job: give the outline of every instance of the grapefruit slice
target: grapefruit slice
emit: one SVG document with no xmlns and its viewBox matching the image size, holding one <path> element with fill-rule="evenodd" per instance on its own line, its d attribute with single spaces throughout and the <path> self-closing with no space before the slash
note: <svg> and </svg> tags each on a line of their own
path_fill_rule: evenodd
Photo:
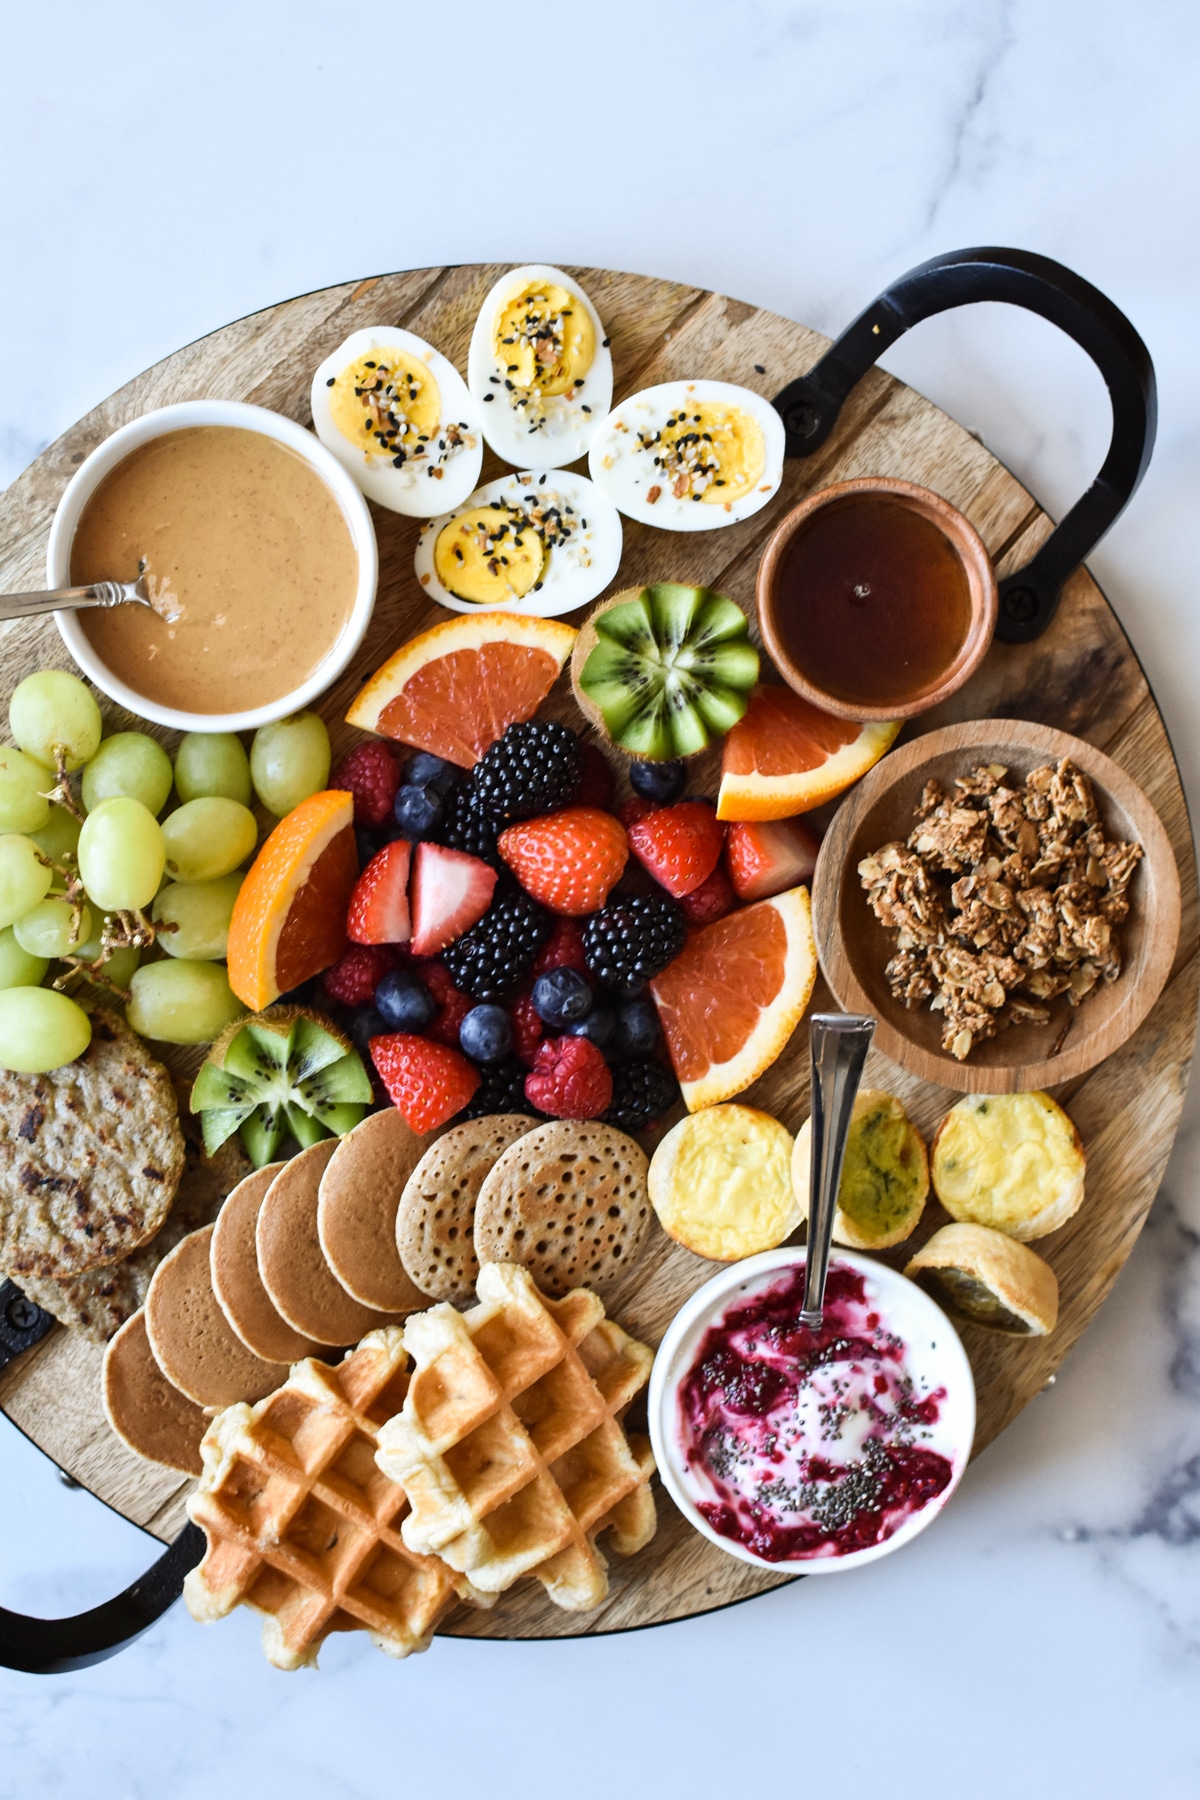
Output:
<svg viewBox="0 0 1200 1800">
<path fill-rule="evenodd" d="M 901 721 L 857 723 L 829 715 L 787 687 L 763 686 L 757 689 L 743 718 L 732 727 L 724 739 L 717 817 L 722 820 L 761 821 L 790 817 L 809 810 L 837 796 L 867 772 L 891 746 L 900 729 Z"/>
<path fill-rule="evenodd" d="M 480 617 L 465 615 L 441 623 L 404 644 L 365 685 L 347 715 L 347 722 L 435 754 L 469 769 L 510 724 L 530 719 L 545 699 L 572 650 L 578 631 L 557 621 L 507 613 L 489 613 Z"/>
<path fill-rule="evenodd" d="M 229 983 L 235 993 L 253 1012 L 262 1010 L 284 993 L 333 964 L 346 948 L 346 912 L 359 870 L 353 828 L 353 795 L 341 790 L 326 790 L 311 796 L 280 821 L 263 844 L 239 891 L 231 917 L 227 955 Z"/>
<path fill-rule="evenodd" d="M 776 1060 L 802 1016 L 813 991 L 817 970 L 809 892 L 802 886 L 725 916 L 693 935 L 680 955 L 649 985 L 689 1113 L 740 1094 Z"/>
</svg>

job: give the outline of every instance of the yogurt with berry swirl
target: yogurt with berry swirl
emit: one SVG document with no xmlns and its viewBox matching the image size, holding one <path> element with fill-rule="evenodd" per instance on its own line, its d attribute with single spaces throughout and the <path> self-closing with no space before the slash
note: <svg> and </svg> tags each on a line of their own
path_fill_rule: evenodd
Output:
<svg viewBox="0 0 1200 1800">
<path fill-rule="evenodd" d="M 974 1431 L 975 1401 L 970 1368 L 954 1328 L 927 1295 L 889 1267 L 841 1250 L 830 1265 L 822 1327 L 816 1332 L 801 1324 L 805 1253 L 794 1249 L 771 1252 L 724 1271 L 695 1295 L 673 1323 L 658 1354 L 650 1392 L 651 1429 L 660 1469 L 675 1502 L 703 1534 L 739 1559 L 772 1568 L 803 1562 L 807 1572 L 825 1572 L 872 1560 L 908 1541 L 939 1513 L 966 1467 Z"/>
</svg>

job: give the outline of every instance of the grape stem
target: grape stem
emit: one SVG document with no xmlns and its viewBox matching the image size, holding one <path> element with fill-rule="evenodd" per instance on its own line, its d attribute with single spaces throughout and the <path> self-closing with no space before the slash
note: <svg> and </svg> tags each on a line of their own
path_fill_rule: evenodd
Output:
<svg viewBox="0 0 1200 1800">
<path fill-rule="evenodd" d="M 42 796 L 54 804 L 60 805 L 82 824 L 84 819 L 84 815 L 72 791 L 67 764 L 68 756 L 64 746 L 54 745 L 56 782 L 53 788 Z"/>
<path fill-rule="evenodd" d="M 175 932 L 179 926 L 173 921 L 156 926 L 140 909 L 123 909 L 110 915 L 102 929 L 100 955 L 92 962 L 68 955 L 62 958 L 69 968 L 52 983 L 57 988 L 63 988 L 77 975 L 82 975 L 90 982 L 106 988 L 128 1002 L 132 997 L 130 991 L 117 985 L 103 973 L 104 966 L 118 950 L 129 948 L 145 949 L 150 947 L 161 932 Z M 82 895 L 82 885 L 76 881 L 78 892 Z"/>
</svg>

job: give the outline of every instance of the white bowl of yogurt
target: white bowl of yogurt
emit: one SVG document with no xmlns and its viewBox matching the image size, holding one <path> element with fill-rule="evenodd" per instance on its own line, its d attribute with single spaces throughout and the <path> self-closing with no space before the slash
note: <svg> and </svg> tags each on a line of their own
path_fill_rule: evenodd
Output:
<svg viewBox="0 0 1200 1800">
<path fill-rule="evenodd" d="M 975 1382 L 962 1343 L 947 1317 L 926 1293 L 888 1266 L 837 1246 L 831 1260 L 821 1333 L 799 1325 L 806 1252 L 802 1247 L 770 1251 L 725 1268 L 699 1289 L 676 1315 L 657 1354 L 648 1391 L 649 1425 L 658 1468 L 671 1497 L 697 1531 L 730 1555 L 758 1567 L 824 1574 L 860 1566 L 898 1549 L 931 1524 L 955 1490 L 969 1460 L 976 1420 Z"/>
</svg>

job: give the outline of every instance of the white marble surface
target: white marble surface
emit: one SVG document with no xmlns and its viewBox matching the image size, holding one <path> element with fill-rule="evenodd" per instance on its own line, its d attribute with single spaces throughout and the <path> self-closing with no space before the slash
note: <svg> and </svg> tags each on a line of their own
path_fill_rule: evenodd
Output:
<svg viewBox="0 0 1200 1800">
<path fill-rule="evenodd" d="M 1195 352 L 1198 19 L 1184 0 L 918 0 L 569 5 L 526 14 L 466 0 L 441 5 L 209 0 L 204 7 L 49 0 L 1 10 L 0 482 L 105 393 L 182 342 L 280 297 L 381 269 L 481 258 L 596 262 L 693 280 L 834 331 L 894 275 L 935 252 L 971 242 L 1026 245 L 1065 260 L 1110 293 L 1144 333 L 1158 367 L 1162 408 L 1158 453 L 1136 503 L 1092 560 L 1160 694 L 1193 800 L 1200 794 L 1199 628 L 1193 583 L 1200 368 Z M 973 1469 L 943 1522 L 900 1556 L 847 1578 L 808 1582 L 722 1615 L 647 1633 L 557 1647 L 444 1643 L 401 1668 L 347 1640 L 329 1646 L 319 1678 L 266 1669 L 248 1617 L 202 1631 L 177 1609 L 130 1652 L 93 1670 L 54 1681 L 0 1673 L 0 1793 L 184 1800 L 227 1790 L 300 1800 L 358 1800 L 381 1791 L 508 1796 L 791 1789 L 917 1797 L 1184 1796 L 1200 1791 L 1195 1695 L 1200 1659 L 1200 1111 L 1191 1102 L 1163 1193 L 1112 1299 L 1050 1389 Z M 982 435 L 1054 511 L 1070 503 L 1100 465 L 1108 408 L 1091 366 L 1046 325 L 991 307 L 925 325 L 889 363 Z M 143 1566 L 148 1541 L 85 1495 L 63 1489 L 41 1455 L 0 1422 L 0 1602 L 50 1614 L 102 1598 Z"/>
</svg>

